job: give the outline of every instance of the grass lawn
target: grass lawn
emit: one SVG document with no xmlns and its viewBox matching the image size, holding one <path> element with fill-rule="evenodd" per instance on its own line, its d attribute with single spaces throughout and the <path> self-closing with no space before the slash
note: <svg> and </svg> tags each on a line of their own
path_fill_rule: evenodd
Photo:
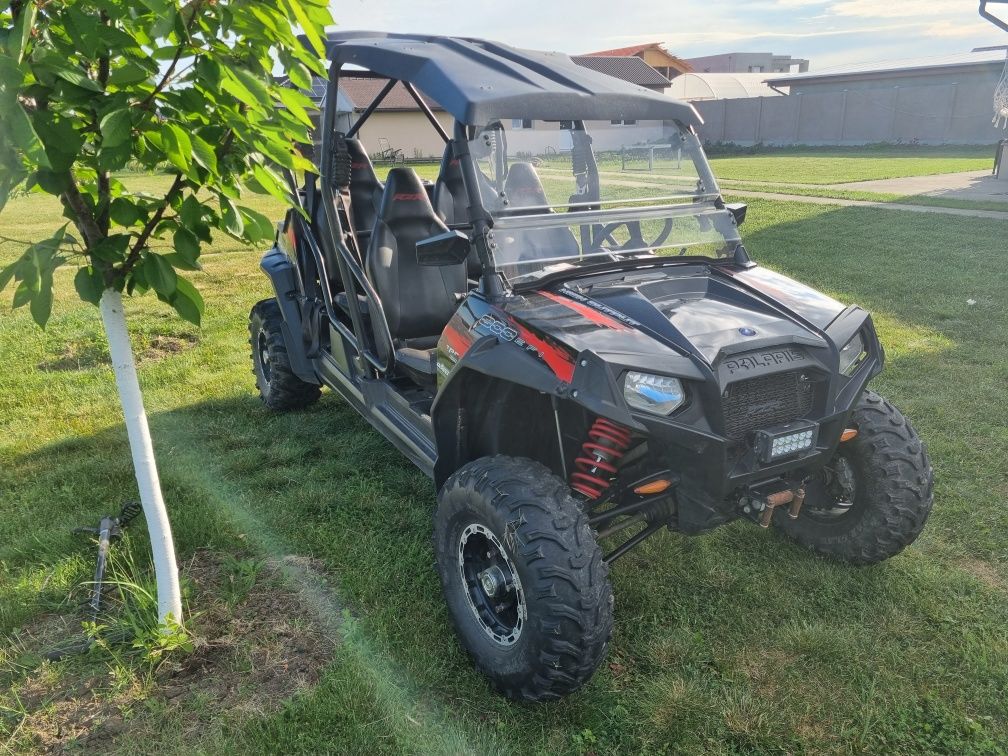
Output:
<svg viewBox="0 0 1008 756">
<path fill-rule="evenodd" d="M 993 164 L 993 148 L 921 147 L 913 149 L 899 148 L 858 150 L 821 148 L 799 148 L 775 151 L 765 154 L 711 156 L 711 162 L 716 176 L 724 180 L 744 180 L 786 183 L 831 184 L 870 180 L 990 169 Z"/>
<path fill-rule="evenodd" d="M 240 652 L 214 668 L 235 684 L 225 692 L 198 688 L 182 693 L 170 670 L 151 677 L 134 661 L 102 653 L 57 664 L 39 663 L 37 637 L 59 617 L 77 617 L 66 597 L 90 575 L 93 546 L 69 530 L 93 522 L 135 494 L 127 444 L 96 309 L 76 302 L 70 269 L 56 275 L 60 296 L 46 332 L 35 329 L 24 309 L 10 313 L 11 292 L 0 295 L 0 634 L 0 734 L 0 750 L 33 751 L 56 739 L 60 747 L 135 752 L 556 753 L 1002 753 L 1008 738 L 1008 431 L 1008 312 L 1004 222 L 752 200 L 744 236 L 755 259 L 872 311 L 888 354 L 888 369 L 874 384 L 910 416 L 928 445 L 936 471 L 936 508 L 916 545 L 884 565 L 857 569 L 817 559 L 774 534 L 740 522 L 697 538 L 661 534 L 613 567 L 617 627 L 608 658 L 586 689 L 558 704 L 512 705 L 490 693 L 453 638 L 432 562 L 432 485 L 332 392 L 307 411 L 281 415 L 267 413 L 255 395 L 247 351 L 246 314 L 270 289 L 257 267 L 259 252 L 224 240 L 204 256 L 205 272 L 192 275 L 209 304 L 202 329 L 190 328 L 150 296 L 128 303 L 155 445 L 191 602 L 198 659 L 212 659 L 224 606 L 233 606 L 246 631 L 275 620 L 283 607 L 253 612 L 273 574 L 242 566 L 294 554 L 326 579 L 294 600 L 323 616 L 338 639 L 302 690 L 284 702 L 252 706 L 257 685 L 293 674 L 273 644 L 251 646 L 242 634 L 228 637 Z M 55 202 L 22 197 L 0 214 L 0 235 L 36 240 L 59 220 Z M 102 704 L 115 723 L 105 741 L 54 734 L 70 700 Z M 206 552 L 228 565 L 229 585 L 246 581 L 233 600 L 201 593 L 194 567 Z M 316 626 L 294 623 L 282 646 L 299 644 Z M 145 556 L 142 524 L 133 533 L 133 553 Z M 15 246 L 0 243 L 0 265 L 13 258 Z M 765 173 L 800 178 L 770 163 Z M 84 727 L 110 728 L 100 717 Z"/>
</svg>

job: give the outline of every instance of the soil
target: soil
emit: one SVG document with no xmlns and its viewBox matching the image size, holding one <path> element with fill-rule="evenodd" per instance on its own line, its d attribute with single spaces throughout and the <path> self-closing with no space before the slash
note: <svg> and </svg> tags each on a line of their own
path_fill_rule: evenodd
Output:
<svg viewBox="0 0 1008 756">
<path fill-rule="evenodd" d="M 0 649 L 0 744 L 15 753 L 105 753 L 123 748 L 132 751 L 157 750 L 168 728 L 200 727 L 205 734 L 207 723 L 230 728 L 280 708 L 284 701 L 316 684 L 338 641 L 331 623 L 322 626 L 320 618 L 282 574 L 289 561 L 257 561 L 251 557 L 237 558 L 203 551 L 195 554 L 182 570 L 183 578 L 192 588 L 188 602 L 196 611 L 186 624 L 194 644 L 191 652 L 175 651 L 154 667 L 130 656 L 127 643 L 118 649 L 127 659 L 119 663 L 111 653 L 99 650 L 53 662 L 43 659 L 47 651 L 79 636 L 81 614 L 49 614 L 37 617 L 13 638 L 13 660 Z M 298 561 L 318 576 L 319 566 Z"/>
</svg>

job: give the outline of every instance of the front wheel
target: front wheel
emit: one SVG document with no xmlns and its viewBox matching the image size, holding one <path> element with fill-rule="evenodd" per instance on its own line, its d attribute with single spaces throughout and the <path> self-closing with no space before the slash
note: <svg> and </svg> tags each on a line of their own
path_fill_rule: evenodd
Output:
<svg viewBox="0 0 1008 756">
<path fill-rule="evenodd" d="M 605 654 L 613 623 L 613 596 L 603 556 L 584 514 L 563 482 L 542 465 L 527 459 L 498 456 L 479 459 L 458 470 L 443 486 L 435 519 L 434 546 L 444 595 L 460 639 L 477 666 L 499 692 L 511 699 L 548 700 L 573 692 L 590 678 Z"/>
<path fill-rule="evenodd" d="M 932 506 L 933 470 L 924 445 L 909 422 L 893 405 L 872 391 L 865 391 L 852 413 L 850 424 L 858 430 L 857 437 L 841 444 L 832 461 L 806 484 L 806 497 L 799 519 L 792 520 L 779 510 L 774 517 L 779 528 L 796 541 L 816 552 L 855 564 L 873 564 L 895 556 L 915 540 L 923 528 Z"/>
</svg>

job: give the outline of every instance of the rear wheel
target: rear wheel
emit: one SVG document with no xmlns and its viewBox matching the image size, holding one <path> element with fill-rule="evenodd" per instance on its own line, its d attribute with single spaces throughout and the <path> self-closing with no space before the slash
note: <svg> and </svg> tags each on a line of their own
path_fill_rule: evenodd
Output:
<svg viewBox="0 0 1008 756">
<path fill-rule="evenodd" d="M 284 410 L 302 408 L 313 403 L 319 398 L 321 390 L 319 385 L 306 382 L 297 377 L 291 368 L 289 357 L 282 330 L 283 320 L 279 305 L 275 299 L 267 299 L 259 302 L 252 308 L 249 321 L 251 354 L 254 375 L 262 400 L 272 410 Z"/>
<path fill-rule="evenodd" d="M 613 597 L 606 566 L 583 511 L 571 496 L 566 485 L 543 466 L 530 460 L 498 456 L 474 460 L 455 473 L 441 489 L 435 523 L 434 544 L 444 595 L 460 639 L 478 667 L 499 692 L 511 699 L 552 700 L 580 688 L 591 676 L 603 658 L 612 628 Z"/>
<path fill-rule="evenodd" d="M 916 539 L 923 528 L 932 506 L 933 472 L 925 447 L 908 421 L 895 407 L 874 392 L 865 391 L 852 414 L 850 424 L 859 431 L 855 438 L 841 444 L 833 460 L 806 484 L 806 499 L 798 519 L 792 520 L 780 510 L 774 515 L 779 528 L 796 541 L 819 553 L 857 564 L 869 564 L 882 561 L 897 554 Z"/>
</svg>

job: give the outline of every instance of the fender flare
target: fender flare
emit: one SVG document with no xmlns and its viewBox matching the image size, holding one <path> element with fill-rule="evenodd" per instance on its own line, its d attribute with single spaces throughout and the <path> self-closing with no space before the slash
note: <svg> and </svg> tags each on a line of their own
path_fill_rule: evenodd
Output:
<svg viewBox="0 0 1008 756">
<path fill-rule="evenodd" d="M 297 280 L 297 273 L 289 258 L 276 245 L 266 252 L 260 262 L 260 267 L 270 280 L 283 317 L 282 332 L 292 370 L 300 380 L 318 385 L 320 381 L 312 364 L 307 355 L 301 335 L 303 333 L 301 316 L 296 297 L 298 293 Z"/>
<path fill-rule="evenodd" d="M 474 342 L 450 372 L 431 407 L 431 418 L 437 452 L 434 468 L 434 484 L 439 488 L 457 468 L 457 461 L 463 456 L 460 409 L 465 405 L 464 389 L 477 374 L 487 379 L 501 380 L 579 405 L 593 415 L 604 417 L 640 432 L 646 432 L 646 428 L 633 418 L 622 399 L 622 392 L 608 364 L 588 349 L 578 354 L 571 383 L 564 382 L 544 363 L 527 352 L 505 342 L 500 342 L 496 336 L 486 335 Z"/>
</svg>

